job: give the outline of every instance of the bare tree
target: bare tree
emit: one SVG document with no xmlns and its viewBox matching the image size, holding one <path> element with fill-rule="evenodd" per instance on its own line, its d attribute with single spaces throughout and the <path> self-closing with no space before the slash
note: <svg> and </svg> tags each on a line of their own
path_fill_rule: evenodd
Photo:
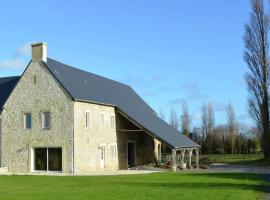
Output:
<svg viewBox="0 0 270 200">
<path fill-rule="evenodd" d="M 176 129 L 179 130 L 179 121 L 177 111 L 173 108 L 171 108 L 170 117 L 170 125 Z"/>
<path fill-rule="evenodd" d="M 256 123 L 259 131 L 260 131 L 263 138 L 262 146 L 264 151 L 265 158 L 270 157 L 270 147 L 269 106 L 269 63 L 268 56 L 269 46 L 268 42 L 269 20 L 269 16 L 265 14 L 264 9 L 263 0 L 252 0 L 252 11 L 250 17 L 249 23 L 245 27 L 245 33 L 244 37 L 245 47 L 244 58 L 249 68 L 249 72 L 245 76 L 248 88 L 249 93 L 248 104 L 249 108 L 249 112 L 251 116 Z"/>
<path fill-rule="evenodd" d="M 215 118 L 213 108 L 211 103 L 206 104 L 208 105 L 204 104 L 203 103 L 202 110 L 202 129 L 203 137 L 205 138 L 205 142 L 208 150 L 209 155 L 212 151 L 212 136 L 214 131 L 215 123 Z"/>
<path fill-rule="evenodd" d="M 191 119 L 189 113 L 188 106 L 185 100 L 182 104 L 182 108 L 181 123 L 181 129 L 183 134 L 187 136 L 189 136 L 189 134 Z"/>
<path fill-rule="evenodd" d="M 164 122 L 166 119 L 166 114 L 163 109 L 160 109 L 159 112 L 159 116 Z"/>
<path fill-rule="evenodd" d="M 230 140 L 231 154 L 234 154 L 235 144 L 236 136 L 238 132 L 238 123 L 236 119 L 235 114 L 233 107 L 231 103 L 229 103 L 226 109 L 227 115 L 227 129 L 229 140 Z"/>
<path fill-rule="evenodd" d="M 202 123 L 202 136 L 203 140 L 205 140 L 207 136 L 208 132 L 207 131 L 207 105 L 204 103 L 202 107 L 202 117 L 201 115 Z"/>
</svg>

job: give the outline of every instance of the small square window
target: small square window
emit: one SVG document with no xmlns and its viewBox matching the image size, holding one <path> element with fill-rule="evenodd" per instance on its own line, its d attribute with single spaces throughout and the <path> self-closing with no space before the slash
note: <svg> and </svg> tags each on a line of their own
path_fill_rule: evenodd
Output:
<svg viewBox="0 0 270 200">
<path fill-rule="evenodd" d="M 91 124 L 91 116 L 90 112 L 85 112 L 85 128 L 90 128 Z"/>
<path fill-rule="evenodd" d="M 45 129 L 50 129 L 51 127 L 51 116 L 50 112 L 43 112 L 42 115 L 42 128 Z"/>
<path fill-rule="evenodd" d="M 24 129 L 31 129 L 32 122 L 31 113 L 24 113 L 24 118 L 23 116 L 24 120 Z"/>
</svg>

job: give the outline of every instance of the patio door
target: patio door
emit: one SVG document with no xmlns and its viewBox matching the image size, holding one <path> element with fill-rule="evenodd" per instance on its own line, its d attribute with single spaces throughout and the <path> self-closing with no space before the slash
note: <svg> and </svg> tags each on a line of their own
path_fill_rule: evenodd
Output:
<svg viewBox="0 0 270 200">
<path fill-rule="evenodd" d="M 100 149 L 100 159 L 101 157 L 100 161 L 101 169 L 104 169 L 105 167 L 105 146 L 101 146 Z"/>
<path fill-rule="evenodd" d="M 45 148 L 41 147 L 43 148 L 34 148 L 34 171 L 62 171 L 62 148 Z"/>
</svg>

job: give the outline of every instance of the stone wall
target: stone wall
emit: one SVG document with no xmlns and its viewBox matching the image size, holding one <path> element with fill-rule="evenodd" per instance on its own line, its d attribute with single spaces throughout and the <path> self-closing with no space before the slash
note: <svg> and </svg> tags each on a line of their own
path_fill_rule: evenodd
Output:
<svg viewBox="0 0 270 200">
<path fill-rule="evenodd" d="M 1 167 L 8 167 L 10 172 L 27 172 L 31 171 L 31 149 L 34 147 L 62 147 L 63 161 L 63 172 L 68 173 L 72 173 L 73 169 L 73 111 L 74 103 L 48 71 L 38 62 L 31 62 L 15 89 L 12 93 L 5 105 L 2 114 L 1 154 Z M 41 113 L 45 111 L 51 112 L 51 130 L 42 130 Z M 32 128 L 28 130 L 23 128 L 23 114 L 26 112 L 31 112 L 32 116 Z"/>
<path fill-rule="evenodd" d="M 118 158 L 116 155 L 116 159 L 111 159 L 109 153 L 110 149 L 110 145 L 116 145 L 117 141 L 116 136 L 116 126 L 111 127 L 111 116 L 115 116 L 115 109 L 114 107 L 95 104 L 79 102 L 75 102 L 74 107 L 74 146 L 74 163 L 75 173 L 81 173 L 102 170 L 113 170 L 118 169 Z M 101 152 L 100 148 L 101 144 L 105 146 L 105 162 L 104 169 L 101 168 Z M 88 128 L 85 127 L 85 115 L 86 111 L 90 113 L 90 127 Z M 100 114 L 103 113 L 105 121 L 104 127 L 100 122 Z"/>
<path fill-rule="evenodd" d="M 139 165 L 145 164 L 151 162 L 155 162 L 154 143 L 153 137 L 150 136 L 146 133 L 141 131 L 135 132 L 122 131 L 118 131 L 117 134 L 118 156 L 119 164 L 119 168 L 121 169 L 125 169 L 128 167 L 127 158 L 127 142 L 130 141 L 135 141 L 136 143 L 136 164 Z M 118 129 L 127 130 L 138 130 L 139 128 L 134 125 L 128 120 L 120 114 L 117 114 L 117 127 Z"/>
</svg>

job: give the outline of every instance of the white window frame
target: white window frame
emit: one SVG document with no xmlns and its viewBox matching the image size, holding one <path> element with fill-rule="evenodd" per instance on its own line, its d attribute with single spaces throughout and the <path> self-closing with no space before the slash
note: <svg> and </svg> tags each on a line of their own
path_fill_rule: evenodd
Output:
<svg viewBox="0 0 270 200">
<path fill-rule="evenodd" d="M 109 156 L 110 160 L 116 160 L 117 158 L 117 147 L 116 143 L 112 143 L 114 144 L 110 144 L 109 147 Z M 115 148 L 113 149 L 115 151 L 112 151 L 112 149 L 110 148 Z"/>
<path fill-rule="evenodd" d="M 51 120 L 52 122 L 51 117 L 51 112 L 49 111 L 46 111 L 42 112 L 42 118 L 41 116 L 42 120 L 42 129 L 45 130 L 50 130 L 51 128 Z M 45 127 L 45 123 L 46 125 L 45 121 L 46 119 L 45 114 L 48 113 L 49 113 L 49 127 Z"/>
<path fill-rule="evenodd" d="M 110 118 L 110 125 L 111 129 L 115 129 L 116 125 L 116 120 L 115 115 L 111 115 Z"/>
<path fill-rule="evenodd" d="M 91 112 L 88 110 L 85 111 L 84 122 L 85 124 L 84 125 L 85 129 L 87 129 L 91 128 L 91 123 L 92 119 Z M 87 119 L 87 115 L 89 114 L 89 119 Z"/>
<path fill-rule="evenodd" d="M 103 127 L 105 126 L 105 115 L 102 111 L 100 114 L 100 126 Z M 103 119 L 102 121 L 102 117 L 103 115 Z"/>
<path fill-rule="evenodd" d="M 30 149 L 30 155 L 31 153 L 30 158 L 31 158 L 30 161 L 30 171 L 33 172 L 47 172 L 58 173 L 62 173 L 64 168 L 64 162 L 63 155 L 64 157 L 63 150 L 64 150 L 63 146 L 31 146 Z M 49 168 L 49 155 L 48 157 L 49 153 L 48 152 L 50 148 L 61 148 L 62 152 L 62 171 L 50 171 Z M 35 149 L 37 148 L 43 148 L 47 149 L 47 170 L 35 170 Z"/>
<path fill-rule="evenodd" d="M 32 127 L 32 113 L 30 112 L 24 112 L 23 115 L 23 128 L 26 130 L 30 130 Z M 30 127 L 27 127 L 27 115 L 30 114 Z"/>
</svg>

